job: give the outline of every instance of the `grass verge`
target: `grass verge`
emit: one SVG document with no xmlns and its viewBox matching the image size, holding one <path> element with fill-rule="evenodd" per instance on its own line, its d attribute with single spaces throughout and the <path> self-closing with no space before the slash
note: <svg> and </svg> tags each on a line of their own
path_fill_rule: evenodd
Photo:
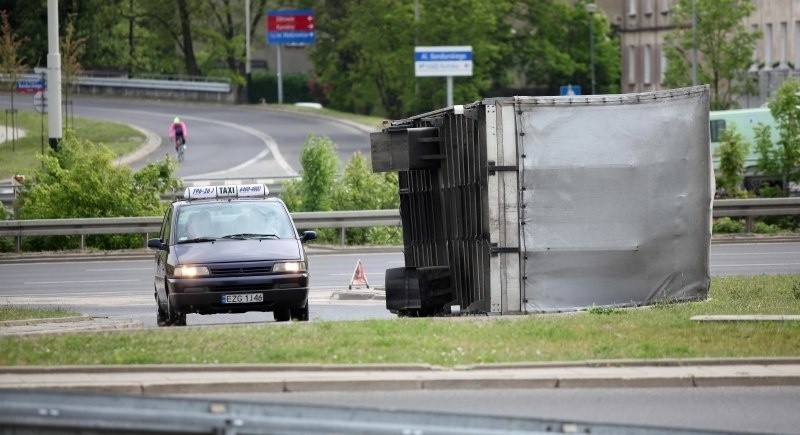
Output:
<svg viewBox="0 0 800 435">
<path fill-rule="evenodd" d="M 81 313 L 71 310 L 59 307 L 51 308 L 40 308 L 17 306 L 7 304 L 0 306 L 0 321 L 26 320 L 33 319 L 57 318 L 64 317 L 80 316 Z"/>
<path fill-rule="evenodd" d="M 694 303 L 660 304 L 644 309 L 597 309 L 574 314 L 486 317 L 437 318 L 352 321 L 315 321 L 304 323 L 149 329 L 144 330 L 10 337 L 0 339 L 0 364 L 7 365 L 234 363 L 317 363 L 340 364 L 385 363 L 426 363 L 444 366 L 468 364 L 544 361 L 573 361 L 603 359 L 641 359 L 719 357 L 777 357 L 800 356 L 800 322 L 701 323 L 689 320 L 692 316 L 706 314 L 800 314 L 800 275 L 714 278 L 708 300 Z"/>
<path fill-rule="evenodd" d="M 19 110 L 16 114 L 16 127 L 25 130 L 26 136 L 19 139 L 14 143 L 9 140 L 0 144 L 0 179 L 9 178 L 15 174 L 30 174 L 34 168 L 40 164 L 37 155 L 50 150 L 48 143 L 48 118 L 36 112 Z M 112 122 L 79 117 L 75 117 L 70 120 L 70 125 L 77 137 L 96 143 L 102 143 L 109 147 L 117 156 L 122 156 L 136 150 L 145 140 L 144 134 L 128 125 Z"/>
</svg>

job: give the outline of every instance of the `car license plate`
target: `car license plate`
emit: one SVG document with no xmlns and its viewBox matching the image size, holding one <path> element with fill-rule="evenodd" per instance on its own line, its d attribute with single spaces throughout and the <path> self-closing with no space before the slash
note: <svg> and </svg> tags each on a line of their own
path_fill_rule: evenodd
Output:
<svg viewBox="0 0 800 435">
<path fill-rule="evenodd" d="M 221 302 L 223 304 L 253 303 L 254 302 L 263 302 L 264 298 L 262 293 L 249 293 L 245 294 L 228 294 L 222 295 Z"/>
</svg>

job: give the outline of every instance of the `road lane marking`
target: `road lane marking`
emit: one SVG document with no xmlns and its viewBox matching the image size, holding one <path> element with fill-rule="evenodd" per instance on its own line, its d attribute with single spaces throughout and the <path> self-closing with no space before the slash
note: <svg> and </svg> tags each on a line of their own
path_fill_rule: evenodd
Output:
<svg viewBox="0 0 800 435">
<path fill-rule="evenodd" d="M 101 283 L 112 283 L 135 282 L 143 282 L 139 279 L 134 279 L 132 280 L 90 280 L 68 281 L 41 281 L 23 282 L 23 284 L 28 285 L 42 285 L 65 284 L 78 284 Z"/>
<path fill-rule="evenodd" d="M 758 263 L 759 264 L 753 263 L 741 263 L 739 264 L 719 264 L 711 265 L 711 267 L 745 267 L 764 266 L 773 267 L 794 266 L 800 266 L 800 263 L 762 263 L 764 264 Z"/>
</svg>

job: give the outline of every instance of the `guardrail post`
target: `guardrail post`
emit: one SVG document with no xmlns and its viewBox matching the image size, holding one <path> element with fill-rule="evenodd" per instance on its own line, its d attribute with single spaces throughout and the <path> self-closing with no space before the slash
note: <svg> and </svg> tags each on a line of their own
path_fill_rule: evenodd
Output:
<svg viewBox="0 0 800 435">
<path fill-rule="evenodd" d="M 82 234 L 80 236 L 80 249 L 83 250 L 85 249 L 85 236 L 86 235 Z"/>
<path fill-rule="evenodd" d="M 753 233 L 754 231 L 754 227 L 753 216 L 747 216 L 745 217 L 746 231 L 748 233 Z"/>
<path fill-rule="evenodd" d="M 22 252 L 21 251 L 21 240 L 22 236 L 21 235 L 15 237 L 16 251 L 18 253 Z"/>
<path fill-rule="evenodd" d="M 148 247 L 147 244 L 149 237 L 149 233 L 145 233 L 144 236 L 144 248 L 146 248 Z"/>
</svg>

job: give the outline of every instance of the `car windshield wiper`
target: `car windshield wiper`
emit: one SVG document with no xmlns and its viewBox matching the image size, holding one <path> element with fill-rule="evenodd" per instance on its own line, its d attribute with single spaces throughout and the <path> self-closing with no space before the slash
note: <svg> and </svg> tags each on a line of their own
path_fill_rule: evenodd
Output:
<svg viewBox="0 0 800 435">
<path fill-rule="evenodd" d="M 196 237 L 198 238 L 194 238 L 185 240 L 181 240 L 176 243 L 182 244 L 185 243 L 193 243 L 208 242 L 212 242 L 217 240 L 217 238 L 213 237 Z"/>
<path fill-rule="evenodd" d="M 228 235 L 221 237 L 224 239 L 252 239 L 271 238 L 280 239 L 279 235 L 274 234 L 248 233 L 241 233 Z"/>
</svg>

